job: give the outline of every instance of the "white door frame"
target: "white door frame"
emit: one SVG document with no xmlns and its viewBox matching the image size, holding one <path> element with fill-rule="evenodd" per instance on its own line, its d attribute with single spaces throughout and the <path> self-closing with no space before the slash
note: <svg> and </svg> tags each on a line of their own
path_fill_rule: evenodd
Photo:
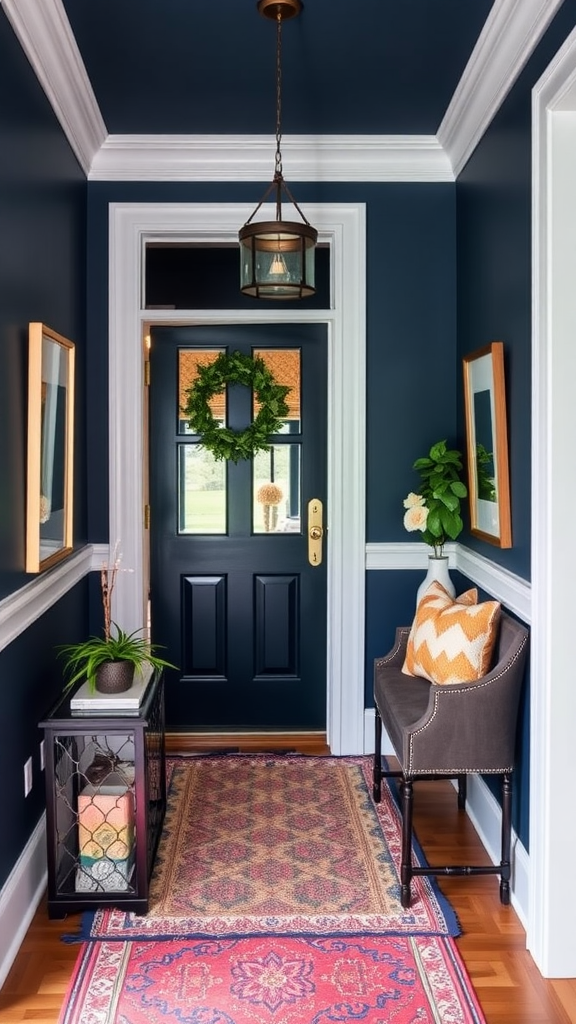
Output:
<svg viewBox="0 0 576 1024">
<path fill-rule="evenodd" d="M 576 258 L 576 29 L 567 40 L 533 90 L 532 142 L 533 150 L 533 329 L 532 350 L 533 397 L 532 410 L 532 596 L 530 838 L 530 907 L 527 944 L 541 973 L 547 977 L 576 977 L 576 952 L 572 924 L 576 911 L 576 893 L 569 883 L 570 860 L 576 845 L 576 816 L 573 755 L 576 723 L 576 686 L 574 682 L 573 580 L 576 573 L 576 552 L 572 534 L 572 511 L 576 506 L 576 484 L 574 450 L 576 442 L 576 289 L 573 282 Z"/>
<path fill-rule="evenodd" d="M 143 309 L 143 253 L 147 240 L 185 240 L 200 243 L 236 244 L 238 228 L 246 221 L 253 208 L 243 204 L 162 204 L 110 203 L 109 214 L 109 380 L 110 546 L 119 541 L 123 566 L 134 571 L 117 575 L 114 615 L 127 631 L 139 629 L 145 621 L 145 583 L 143 387 L 143 328 L 145 323 L 191 324 L 265 322 L 319 322 L 328 324 L 328 627 L 327 634 L 328 742 L 335 755 L 363 753 L 364 743 L 365 573 L 365 406 L 366 402 L 365 259 L 365 203 L 302 205 L 303 213 L 319 231 L 319 241 L 331 247 L 331 310 L 307 311 L 304 303 L 294 309 L 260 313 L 256 310 L 196 311 L 156 311 Z"/>
</svg>

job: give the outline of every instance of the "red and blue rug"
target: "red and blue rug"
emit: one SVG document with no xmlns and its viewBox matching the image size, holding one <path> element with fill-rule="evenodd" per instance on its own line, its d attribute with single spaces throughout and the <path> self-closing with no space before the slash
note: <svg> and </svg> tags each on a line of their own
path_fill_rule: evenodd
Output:
<svg viewBox="0 0 576 1024">
<path fill-rule="evenodd" d="M 453 940 L 436 936 L 301 938 L 271 936 L 266 938 L 150 941 L 142 942 L 101 941 L 84 943 L 58 1024 L 292 1024 L 347 1024 L 354 1021 L 369 1024 L 486 1024 Z"/>
<path fill-rule="evenodd" d="M 372 758 L 238 755 L 234 756 L 178 758 L 170 762 L 168 809 L 151 882 L 149 911 L 144 917 L 119 909 L 102 909 L 85 916 L 82 938 L 92 940 L 244 939 L 259 936 L 307 937 L 398 936 L 453 936 L 459 933 L 457 918 L 431 877 L 414 878 L 412 907 L 401 907 L 399 873 L 402 822 L 396 799 L 390 786 L 383 786 L 382 802 L 376 806 L 371 795 Z M 424 861 L 416 844 L 415 858 Z"/>
</svg>

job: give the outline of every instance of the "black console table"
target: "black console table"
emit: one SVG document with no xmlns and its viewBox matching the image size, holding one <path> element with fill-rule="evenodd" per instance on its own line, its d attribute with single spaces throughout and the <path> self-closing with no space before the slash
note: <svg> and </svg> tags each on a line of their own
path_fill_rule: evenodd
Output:
<svg viewBox="0 0 576 1024">
<path fill-rule="evenodd" d="M 39 725 L 44 731 L 45 745 L 47 851 L 48 867 L 48 913 L 51 918 L 62 918 L 69 912 L 105 906 L 118 906 L 142 914 L 148 910 L 149 881 L 165 814 L 166 794 L 163 672 L 159 670 L 153 674 L 137 708 L 115 707 L 110 699 L 105 700 L 106 709 L 74 710 L 74 693 L 63 696 Z"/>
</svg>

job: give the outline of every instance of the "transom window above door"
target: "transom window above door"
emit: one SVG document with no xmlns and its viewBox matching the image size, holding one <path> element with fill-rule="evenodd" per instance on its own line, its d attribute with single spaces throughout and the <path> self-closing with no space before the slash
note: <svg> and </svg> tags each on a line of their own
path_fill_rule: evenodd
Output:
<svg viewBox="0 0 576 1024">
<path fill-rule="evenodd" d="M 251 298 L 240 293 L 238 246 L 202 246 L 185 243 L 147 242 L 145 253 L 144 307 L 148 309 L 261 309 L 295 308 L 294 300 L 267 300 Z M 330 294 L 330 247 L 318 245 L 315 251 L 315 267 L 316 295 L 298 301 L 298 306 L 303 309 L 326 309 L 331 307 Z"/>
</svg>

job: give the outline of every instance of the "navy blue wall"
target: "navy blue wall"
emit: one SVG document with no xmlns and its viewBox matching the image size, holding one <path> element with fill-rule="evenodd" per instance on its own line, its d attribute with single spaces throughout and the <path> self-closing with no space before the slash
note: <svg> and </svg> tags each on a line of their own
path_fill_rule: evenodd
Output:
<svg viewBox="0 0 576 1024">
<path fill-rule="evenodd" d="M 33 578 L 24 572 L 26 478 L 28 321 L 41 321 L 76 342 L 77 351 L 77 377 L 74 539 L 77 546 L 86 542 L 86 470 L 84 416 L 86 212 L 86 179 L 0 6 L 0 350 L 2 361 L 0 376 L 0 599 L 16 591 Z M 1 821 L 7 823 L 0 846 L 0 888 L 30 836 L 44 806 L 44 781 L 39 769 L 39 732 L 36 724 L 55 697 L 62 678 L 55 665 L 54 644 L 72 639 L 86 627 L 85 588 L 82 584 L 0 653 L 0 679 L 3 683 L 0 728 L 0 777 L 10 783 L 3 785 L 0 806 Z M 30 755 L 33 759 L 34 785 L 29 797 L 24 799 L 23 766 Z"/>
<path fill-rule="evenodd" d="M 566 0 L 549 29 L 459 177 L 457 184 L 458 340 L 457 359 L 494 340 L 504 341 L 511 480 L 512 548 L 504 551 L 469 535 L 462 538 L 468 546 L 525 579 L 530 579 L 531 342 L 531 90 L 576 24 L 576 0 Z M 527 850 L 529 827 L 529 767 L 530 757 L 529 684 L 528 680 L 523 693 L 520 717 L 514 813 L 514 827 Z M 463 424 L 463 389 L 459 384 L 458 421 Z"/>
<path fill-rule="evenodd" d="M 0 845 L 0 889 L 5 882 L 27 842 L 45 806 L 45 780 L 40 768 L 39 747 L 42 736 L 37 724 L 55 702 L 62 689 L 62 670 L 54 651 L 55 642 L 72 643 L 85 639 L 88 617 L 88 582 L 86 578 L 0 653 L 0 677 L 3 681 L 0 726 L 0 772 L 8 784 L 3 786 L 0 807 L 3 821 L 11 824 L 4 828 Z M 33 789 L 25 799 L 23 765 L 30 756 L 33 762 Z"/>
<path fill-rule="evenodd" d="M 469 535 L 465 541 L 470 547 L 526 579 L 530 579 L 530 544 L 531 370 L 531 91 L 576 22 L 576 0 L 565 0 L 564 4 L 457 181 L 458 337 L 458 359 L 491 341 L 504 342 L 511 475 L 512 549 L 502 550 Z M 458 420 L 463 423 L 463 394 L 460 386 Z"/>
<path fill-rule="evenodd" d="M 27 338 L 28 321 L 40 321 L 74 341 L 77 348 L 77 414 L 75 474 L 75 542 L 86 540 L 84 433 L 83 429 L 85 328 L 86 201 L 86 184 L 84 175 L 27 60 L 3 11 L 0 7 L 0 224 L 0 349 L 2 356 L 0 391 L 0 598 L 16 590 L 31 579 L 24 573 L 25 553 Z"/>
<path fill-rule="evenodd" d="M 378 186 L 378 202 L 368 204 L 367 299 L 367 542 L 411 540 L 403 527 L 405 494 L 417 487 L 421 480 L 411 467 L 415 459 L 427 454 L 433 442 L 446 438 L 451 445 L 458 442 L 456 426 L 456 393 L 457 377 L 454 356 L 456 341 L 455 193 L 452 185 L 414 184 L 390 184 Z"/>
</svg>

